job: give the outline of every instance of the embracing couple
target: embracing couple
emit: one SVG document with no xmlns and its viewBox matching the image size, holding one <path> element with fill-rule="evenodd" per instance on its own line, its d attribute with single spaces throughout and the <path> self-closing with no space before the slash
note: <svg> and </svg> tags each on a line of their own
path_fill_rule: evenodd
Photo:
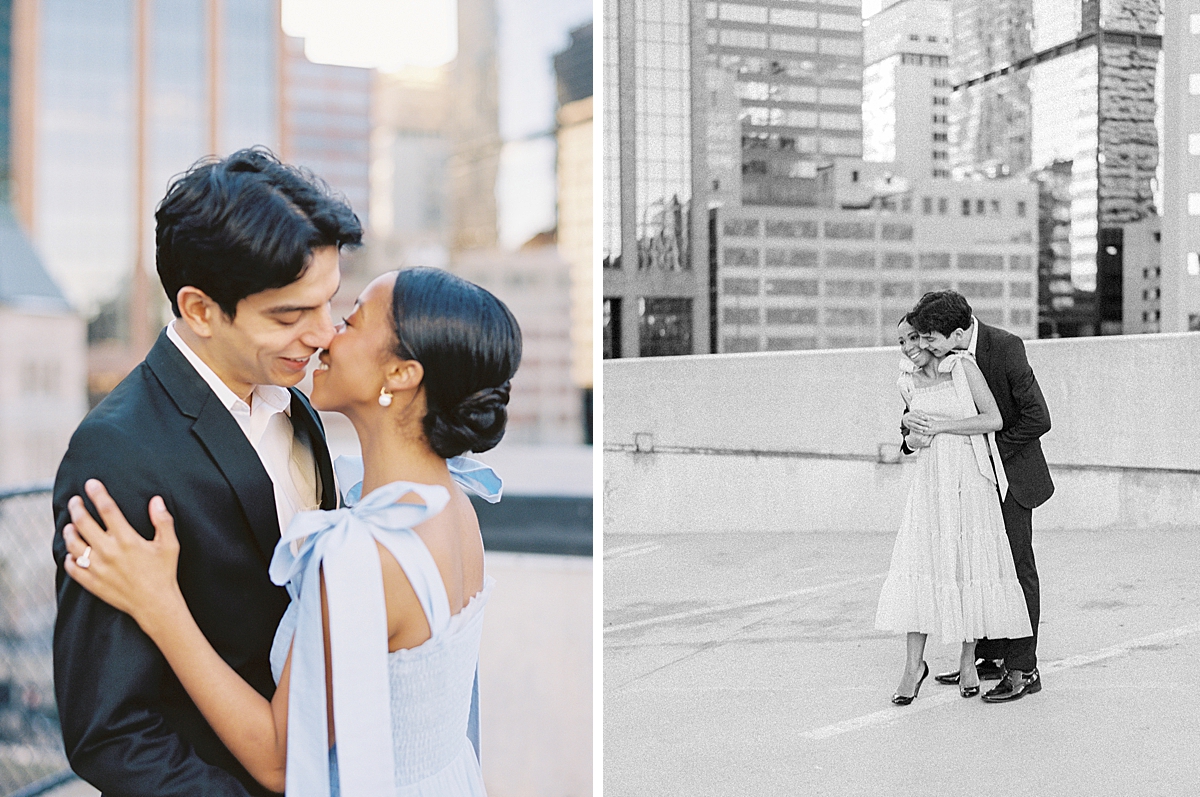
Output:
<svg viewBox="0 0 1200 797">
<path fill-rule="evenodd" d="M 1050 429 L 1049 411 L 1018 336 L 978 321 L 965 297 L 951 290 L 927 293 L 898 324 L 898 339 L 903 354 L 898 384 L 907 409 L 902 418 L 903 452 L 922 457 L 913 479 L 877 611 L 876 628 L 907 633 L 907 662 L 892 703 L 906 706 L 913 701 L 930 670 L 923 657 L 927 636 L 934 633 L 946 644 L 962 643 L 958 669 L 934 677 L 943 684 L 957 684 L 963 698 L 980 694 L 980 679 L 1000 681 L 981 696 L 986 703 L 1010 702 L 1040 691 L 1042 686 L 1035 656 L 1040 607 L 1039 584 L 1032 545 L 1032 510 L 1047 501 L 1055 489 L 1038 439 Z"/>
<path fill-rule="evenodd" d="M 465 490 L 498 501 L 500 480 L 483 465 L 459 455 L 495 447 L 504 433 L 510 382 L 521 357 L 520 327 L 504 304 L 479 287 L 436 269 L 411 269 L 382 275 L 369 284 L 346 319 L 334 326 L 329 305 L 340 284 L 339 251 L 362 241 L 361 225 L 349 206 L 313 176 L 258 148 L 200 162 L 172 184 L 156 213 L 157 270 L 175 316 L 146 357 L 81 423 L 57 474 L 54 496 L 58 612 L 54 641 L 55 684 L 66 752 L 74 771 L 106 793 L 125 795 L 416 795 L 457 797 L 484 794 L 478 754 L 478 654 L 484 605 L 490 592 L 478 522 Z M 363 457 L 331 462 L 317 410 L 340 411 L 353 422 Z M 297 387 L 312 356 L 319 358 L 310 401 Z"/>
</svg>

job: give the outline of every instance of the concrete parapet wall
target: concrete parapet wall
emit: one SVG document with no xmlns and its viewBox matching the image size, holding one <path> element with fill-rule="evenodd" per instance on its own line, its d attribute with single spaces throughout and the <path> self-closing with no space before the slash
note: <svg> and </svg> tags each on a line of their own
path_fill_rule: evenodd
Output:
<svg viewBox="0 0 1200 797">
<path fill-rule="evenodd" d="M 903 407 L 896 388 L 898 350 L 890 348 L 725 355 L 610 361 L 604 364 L 605 530 L 635 531 L 648 527 L 666 530 L 895 530 L 912 472 L 911 463 L 880 464 L 880 445 L 893 448 L 899 443 L 898 420 Z M 1050 409 L 1053 427 L 1042 441 L 1057 487 L 1056 495 L 1035 514 L 1038 529 L 1192 525 L 1200 522 L 1200 334 L 1179 334 L 1029 341 L 1026 349 Z"/>
</svg>

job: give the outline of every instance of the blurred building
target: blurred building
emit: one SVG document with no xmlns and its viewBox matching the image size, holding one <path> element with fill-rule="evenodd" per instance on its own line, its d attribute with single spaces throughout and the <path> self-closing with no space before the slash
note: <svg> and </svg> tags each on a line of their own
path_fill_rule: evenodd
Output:
<svg viewBox="0 0 1200 797">
<path fill-rule="evenodd" d="M 451 240 L 451 217 L 448 184 L 452 138 L 449 126 L 451 105 L 449 69 L 410 67 L 398 73 L 376 75 L 371 170 L 371 256 L 381 261 L 378 272 L 404 265 L 443 267 L 448 263 Z"/>
<path fill-rule="evenodd" d="M 14 40 L 19 48 L 14 64 L 14 204 L 19 218 L 71 306 L 89 320 L 90 391 L 96 396 L 107 392 L 145 353 L 162 321 L 166 305 L 154 275 L 153 212 L 172 178 L 202 156 L 260 143 L 279 150 L 281 37 L 278 0 L 193 0 L 78 3 L 72 0 L 16 0 Z"/>
<path fill-rule="evenodd" d="M 336 191 L 344 195 L 365 226 L 369 223 L 371 144 L 371 110 L 373 87 L 373 70 L 353 67 L 313 63 L 305 55 L 303 38 L 284 37 L 285 55 L 282 62 L 281 158 L 287 162 L 306 167 L 324 180 Z"/>
<path fill-rule="evenodd" d="M 848 209 L 839 205 L 821 208 L 726 206 L 715 210 L 711 227 L 716 261 L 719 352 L 875 346 L 894 344 L 896 323 L 926 291 L 955 289 L 967 297 L 980 320 L 1001 326 L 1024 338 L 1036 337 L 1036 187 L 1019 181 L 955 181 L 930 178 L 906 184 L 906 190 L 877 198 L 872 209 Z"/>
<path fill-rule="evenodd" d="M 1162 220 L 1162 332 L 1200 331 L 1200 225 L 1197 218 L 1200 214 L 1200 0 L 1171 0 L 1163 6 L 1163 49 L 1165 68 L 1160 93 L 1164 115 L 1164 145 L 1161 150 L 1163 183 Z"/>
<path fill-rule="evenodd" d="M 52 480 L 76 425 L 87 411 L 86 376 L 86 327 L 42 266 L 26 236 L 6 204 L 0 203 L 0 302 L 0 354 L 8 366 L 9 377 L 0 384 L 0 485 L 31 484 Z"/>
<path fill-rule="evenodd" d="M 26 233 L 16 219 L 10 201 L 12 177 L 10 149 L 13 126 L 13 96 L 10 90 L 15 42 L 13 35 L 27 21 L 18 17 L 14 26 L 14 14 L 28 13 L 29 8 L 17 9 L 11 0 L 0 0 L 0 254 L 0 355 L 7 364 L 9 377 L 0 383 L 0 486 L 26 485 L 52 480 L 74 428 L 86 412 L 86 327 L 43 266 Z"/>
<path fill-rule="evenodd" d="M 571 370 L 574 383 L 580 392 L 584 437 L 586 443 L 591 441 L 593 370 L 593 211 L 593 128 L 592 23 L 571 31 L 571 46 L 554 57 L 558 88 L 557 139 L 558 224 L 557 239 L 559 251 L 570 267 L 571 345 Z"/>
<path fill-rule="evenodd" d="M 522 362 L 513 382 L 505 440 L 512 443 L 566 444 L 583 442 L 581 410 L 577 387 L 571 374 L 571 267 L 555 245 L 545 242 L 532 242 L 518 251 L 476 250 L 456 254 L 448 270 L 487 289 L 507 304 L 521 326 L 523 341 Z"/>
<path fill-rule="evenodd" d="M 747 204 L 806 204 L 790 182 L 794 178 L 813 178 L 817 166 L 836 157 L 860 157 L 863 149 L 862 84 L 862 31 L 861 0 L 838 0 L 799 7 L 782 0 L 768 4 L 706 3 L 706 37 L 710 64 L 737 74 L 737 92 L 741 103 L 743 191 Z"/>
<path fill-rule="evenodd" d="M 704 5 L 677 0 L 654 4 L 623 0 L 604 4 L 605 63 L 604 132 L 603 332 L 605 357 L 706 353 L 712 350 L 707 220 L 706 111 L 707 106 Z"/>
<path fill-rule="evenodd" d="M 951 5 L 949 0 L 906 0 L 891 6 L 867 19 L 864 29 L 863 112 L 863 158 L 868 161 L 892 163 L 898 173 L 915 178 L 950 178 L 949 138 Z"/>
<path fill-rule="evenodd" d="M 455 251 L 495 247 L 498 240 L 498 223 L 496 199 L 496 183 L 500 158 L 498 66 L 498 18 L 495 0 L 457 0 L 458 51 L 450 73 L 450 116 L 447 131 L 451 146 L 448 164 L 451 249 Z"/>
</svg>

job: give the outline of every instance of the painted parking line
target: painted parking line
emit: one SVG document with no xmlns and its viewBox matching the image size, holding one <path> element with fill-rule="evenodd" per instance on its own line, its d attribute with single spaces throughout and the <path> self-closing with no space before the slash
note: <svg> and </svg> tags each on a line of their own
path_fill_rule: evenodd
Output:
<svg viewBox="0 0 1200 797">
<path fill-rule="evenodd" d="M 623 623 L 609 625 L 604 628 L 605 634 L 623 631 L 680 620 L 689 619 L 776 603 L 799 597 L 833 591 L 846 587 L 884 578 L 886 572 L 873 575 L 860 577 L 794 590 L 768 597 L 752 599 L 740 602 L 711 606 Z M 798 573 L 816 569 L 811 567 L 795 571 Z"/>
<path fill-rule="evenodd" d="M 822 740 L 865 728 L 894 722 L 917 713 L 960 701 L 960 694 L 954 689 L 927 699 L 921 698 L 906 707 L 892 707 L 804 732 L 802 736 L 815 740 Z M 1043 673 L 1053 673 L 1127 654 L 1137 649 L 1167 644 L 1200 632 L 1200 623 L 1194 623 L 1125 642 L 1121 644 L 1050 662 L 1038 669 Z"/>
<path fill-rule="evenodd" d="M 661 543 L 653 542 L 647 542 L 634 545 L 620 547 L 610 550 L 606 550 L 603 558 L 607 562 L 654 551 L 662 547 Z"/>
</svg>

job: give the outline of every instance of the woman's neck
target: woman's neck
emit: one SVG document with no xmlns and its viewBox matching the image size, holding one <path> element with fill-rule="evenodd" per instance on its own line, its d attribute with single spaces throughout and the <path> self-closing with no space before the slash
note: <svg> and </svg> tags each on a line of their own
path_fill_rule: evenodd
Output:
<svg viewBox="0 0 1200 797">
<path fill-rule="evenodd" d="M 423 484 L 439 484 L 449 488 L 452 482 L 446 460 L 431 450 L 423 435 L 416 430 L 398 424 L 384 413 L 379 413 L 373 419 L 351 418 L 359 437 L 363 458 L 363 496 L 384 485 L 399 481 L 405 481 Z"/>
<path fill-rule="evenodd" d="M 937 378 L 938 374 L 938 366 L 941 361 L 936 358 L 931 357 L 919 370 L 924 377 L 929 380 L 933 380 Z"/>
</svg>

